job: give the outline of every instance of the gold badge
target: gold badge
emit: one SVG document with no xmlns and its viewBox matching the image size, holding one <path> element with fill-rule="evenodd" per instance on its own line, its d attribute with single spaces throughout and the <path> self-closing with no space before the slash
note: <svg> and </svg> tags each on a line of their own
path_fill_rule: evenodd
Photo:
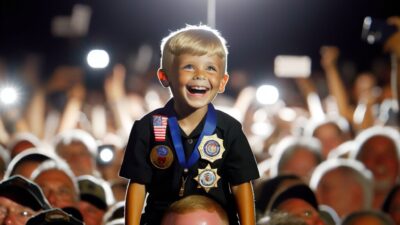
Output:
<svg viewBox="0 0 400 225">
<path fill-rule="evenodd" d="M 174 159 L 174 157 L 172 151 L 168 146 L 162 145 L 158 145 L 154 147 L 153 147 L 150 154 L 150 159 L 152 164 L 157 168 L 162 169 L 166 169 L 170 167 Z"/>
<path fill-rule="evenodd" d="M 198 149 L 200 153 L 201 158 L 207 160 L 212 163 L 217 160 L 222 158 L 222 155 L 225 150 L 223 144 L 223 140 L 219 138 L 215 133 L 214 135 L 208 136 L 204 136 L 201 141 L 201 142 L 198 147 Z"/>
<path fill-rule="evenodd" d="M 198 177 L 197 175 L 194 179 L 199 183 L 198 188 L 203 188 L 207 193 L 211 188 L 218 187 L 217 183 L 220 178 L 220 177 L 217 173 L 217 169 L 212 169 L 209 163 L 205 169 L 198 169 Z"/>
</svg>

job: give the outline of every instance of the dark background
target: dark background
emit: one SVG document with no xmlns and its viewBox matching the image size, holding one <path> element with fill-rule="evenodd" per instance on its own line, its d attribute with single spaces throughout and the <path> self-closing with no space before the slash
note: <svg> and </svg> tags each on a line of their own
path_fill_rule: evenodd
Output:
<svg viewBox="0 0 400 225">
<path fill-rule="evenodd" d="M 69 0 L 41 0 L 37 1 L 9 0 L 0 0 L 0 56 L 10 63 L 17 62 L 28 52 L 40 54 L 44 60 L 44 77 L 48 76 L 56 65 L 65 64 L 79 64 L 83 62 L 85 52 L 93 46 L 102 46 L 111 52 L 112 62 L 125 62 L 128 57 L 136 52 L 141 44 L 148 44 L 156 51 L 152 66 L 157 68 L 159 52 L 158 47 L 161 39 L 171 31 L 182 27 L 186 24 L 207 24 L 207 0 L 116 0 L 112 1 L 100 0 L 87 1 Z M 368 69 L 372 59 L 382 56 L 381 45 L 369 45 L 361 41 L 360 37 L 363 19 L 367 16 L 385 19 L 389 16 L 399 14 L 400 9 L 396 0 L 248 0 L 216 0 L 216 27 L 228 41 L 230 53 L 229 62 L 229 70 L 243 69 L 252 73 L 252 77 L 272 76 L 272 66 L 274 57 L 279 54 L 293 54 L 310 55 L 313 60 L 313 69 L 319 69 L 319 48 L 323 45 L 337 45 L 341 50 L 341 58 L 348 58 L 355 62 L 359 70 Z M 86 36 L 78 38 L 61 38 L 52 36 L 50 29 L 51 19 L 58 15 L 71 15 L 72 6 L 77 3 L 89 5 L 92 9 L 89 32 Z"/>
</svg>

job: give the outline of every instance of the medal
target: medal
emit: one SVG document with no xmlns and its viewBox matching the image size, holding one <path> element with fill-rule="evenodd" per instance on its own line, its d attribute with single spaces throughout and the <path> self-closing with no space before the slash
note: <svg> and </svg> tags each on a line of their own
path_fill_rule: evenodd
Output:
<svg viewBox="0 0 400 225">
<path fill-rule="evenodd" d="M 200 154 L 198 150 L 199 145 L 204 136 L 209 136 L 213 134 L 216 128 L 217 121 L 216 120 L 216 112 L 212 104 L 208 104 L 208 108 L 203 129 L 197 142 L 190 156 L 186 157 L 182 142 L 180 130 L 176 114 L 173 110 L 173 101 L 169 101 L 166 106 L 167 111 L 169 112 L 168 123 L 173 145 L 175 150 L 178 161 L 183 171 L 181 186 L 179 190 L 179 196 L 184 196 L 187 177 L 187 173 L 192 166 L 196 164 L 200 157 Z M 212 179 L 216 180 L 217 176 L 216 171 L 215 172 L 215 176 L 212 177 Z"/>
<path fill-rule="evenodd" d="M 223 144 L 223 140 L 219 138 L 218 138 L 216 134 L 209 136 L 205 135 L 202 139 L 200 144 L 198 147 L 198 149 L 200 153 L 201 158 L 207 160 L 212 163 L 217 160 L 222 158 L 222 155 L 225 150 Z"/>
<path fill-rule="evenodd" d="M 220 177 L 217 173 L 217 169 L 212 169 L 209 163 L 205 169 L 198 169 L 198 177 L 197 175 L 194 179 L 199 183 L 198 188 L 203 188 L 207 193 L 212 188 L 217 188 L 218 186 L 217 184 Z"/>
<path fill-rule="evenodd" d="M 172 151 L 168 146 L 162 145 L 158 145 L 154 147 L 153 147 L 150 154 L 150 160 L 151 162 L 156 168 L 161 169 L 166 169 L 170 167 L 174 159 L 174 157 Z"/>
</svg>

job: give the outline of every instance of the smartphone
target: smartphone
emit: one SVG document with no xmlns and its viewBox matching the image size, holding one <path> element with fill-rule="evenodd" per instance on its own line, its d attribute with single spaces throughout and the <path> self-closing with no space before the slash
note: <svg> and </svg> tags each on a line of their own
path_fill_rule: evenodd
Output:
<svg viewBox="0 0 400 225">
<path fill-rule="evenodd" d="M 283 55 L 282 55 L 279 55 L 275 57 L 274 64 L 274 72 L 277 77 L 294 78 L 302 78 L 309 77 L 311 73 L 311 58 L 308 56 Z"/>
<path fill-rule="evenodd" d="M 364 18 L 361 37 L 363 41 L 365 41 L 370 44 L 381 44 L 385 42 L 393 33 L 397 32 L 397 28 L 395 26 L 387 24 L 386 20 L 373 18 L 368 16 Z"/>
</svg>

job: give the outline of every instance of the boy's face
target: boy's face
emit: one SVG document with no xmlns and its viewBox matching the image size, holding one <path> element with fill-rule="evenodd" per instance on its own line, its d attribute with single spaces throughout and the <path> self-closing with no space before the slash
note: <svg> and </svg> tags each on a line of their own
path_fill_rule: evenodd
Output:
<svg viewBox="0 0 400 225">
<path fill-rule="evenodd" d="M 224 90 L 229 77 L 225 72 L 224 68 L 225 64 L 224 60 L 215 55 L 205 55 L 199 56 L 188 54 L 182 54 L 175 57 L 172 66 L 167 70 L 159 70 L 158 76 L 162 84 L 166 87 L 170 87 L 175 101 L 176 106 L 194 109 L 199 109 L 207 106 L 215 97 L 218 93 L 222 93 Z"/>
</svg>

